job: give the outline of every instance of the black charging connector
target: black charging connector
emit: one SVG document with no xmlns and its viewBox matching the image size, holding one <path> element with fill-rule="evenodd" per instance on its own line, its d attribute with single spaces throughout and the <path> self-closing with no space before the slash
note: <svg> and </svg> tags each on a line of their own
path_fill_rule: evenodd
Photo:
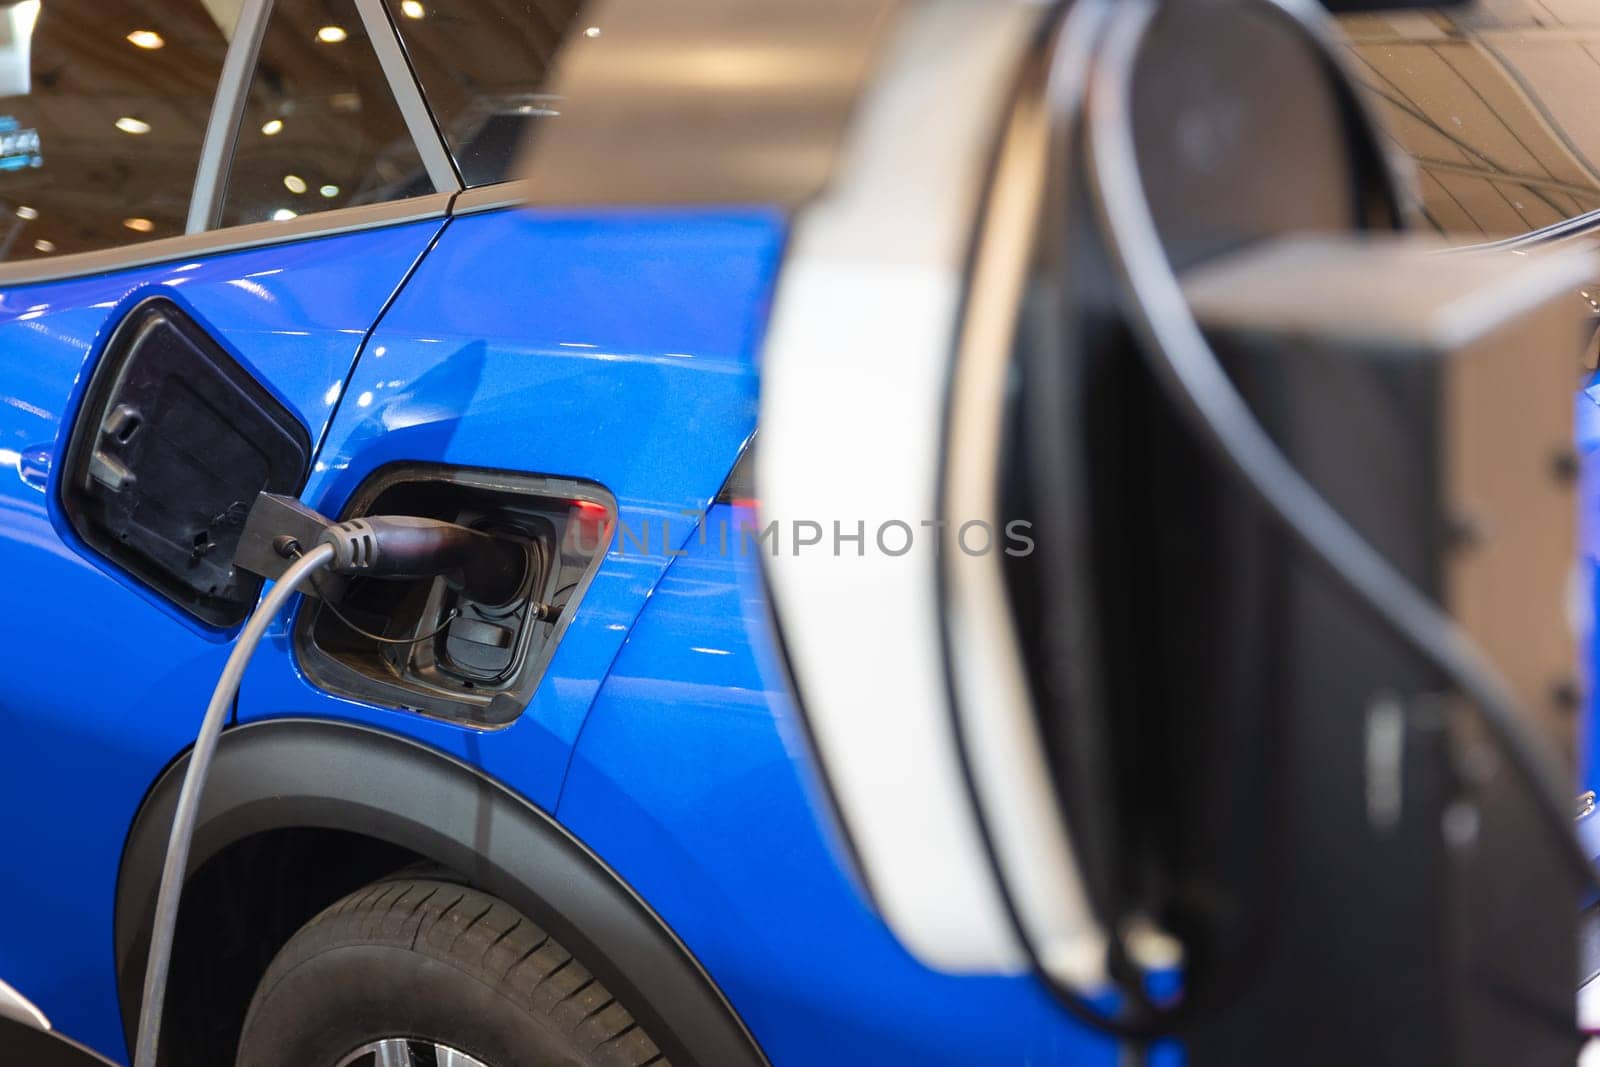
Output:
<svg viewBox="0 0 1600 1067">
<path fill-rule="evenodd" d="M 335 552 L 327 570 L 342 575 L 390 579 L 419 579 L 439 577 L 478 603 L 493 606 L 506 604 L 522 593 L 529 567 L 528 551 L 520 541 L 437 519 L 406 515 L 369 516 L 336 523 L 290 497 L 262 492 L 247 518 L 234 561 L 237 567 L 276 581 L 296 554 L 318 544 L 329 544 Z"/>
<path fill-rule="evenodd" d="M 491 606 L 506 605 L 522 591 L 529 563 L 526 549 L 519 542 L 449 522 L 417 516 L 396 515 L 359 518 L 328 526 L 319 536 L 318 543 L 331 545 L 336 553 L 329 569 L 345 575 L 395 579 L 444 577 L 451 586 L 466 593 L 474 601 Z"/>
</svg>

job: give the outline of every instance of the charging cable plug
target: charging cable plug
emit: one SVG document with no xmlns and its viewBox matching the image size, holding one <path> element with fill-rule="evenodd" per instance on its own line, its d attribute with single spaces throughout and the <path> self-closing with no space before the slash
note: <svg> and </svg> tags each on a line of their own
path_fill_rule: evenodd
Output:
<svg viewBox="0 0 1600 1067">
<path fill-rule="evenodd" d="M 329 569 L 344 575 L 398 579 L 443 576 L 449 584 L 480 604 L 496 606 L 508 603 L 522 592 L 529 565 L 527 551 L 520 542 L 444 521 L 412 516 L 374 516 L 354 519 L 328 526 L 320 534 L 316 543 L 332 546 L 335 555 Z"/>
<path fill-rule="evenodd" d="M 260 492 L 247 517 L 234 560 L 235 566 L 269 579 L 278 580 L 293 559 L 322 543 L 334 549 L 329 571 L 342 575 L 389 579 L 423 579 L 441 576 L 471 601 L 493 608 L 510 602 L 522 594 L 531 562 L 523 542 L 437 519 L 401 515 L 369 516 L 336 523 L 291 497 Z"/>
</svg>

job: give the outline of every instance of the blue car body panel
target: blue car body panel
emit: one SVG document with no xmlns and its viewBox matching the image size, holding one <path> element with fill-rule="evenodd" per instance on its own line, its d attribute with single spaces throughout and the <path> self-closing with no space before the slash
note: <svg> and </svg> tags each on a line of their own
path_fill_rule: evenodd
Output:
<svg viewBox="0 0 1600 1067">
<path fill-rule="evenodd" d="M 332 696 L 311 686 L 294 665 L 285 620 L 277 624 L 248 674 L 239 699 L 241 720 L 281 715 L 322 715 L 396 730 L 481 767 L 545 809 L 553 809 L 583 717 L 635 618 L 694 523 L 716 493 L 755 426 L 756 354 L 782 246 L 782 221 L 771 212 L 753 211 L 582 215 L 502 211 L 454 219 L 382 321 L 357 368 L 303 497 L 313 508 L 336 515 L 359 483 L 389 463 L 415 461 L 531 472 L 596 481 L 616 496 L 620 530 L 525 713 L 501 731 L 487 733 Z"/>
<path fill-rule="evenodd" d="M 1588 614 L 1580 628 L 1580 648 L 1579 665 L 1584 677 L 1587 704 L 1579 717 L 1577 747 L 1579 756 L 1578 779 L 1582 789 L 1600 791 L 1600 731 L 1595 728 L 1600 719 L 1600 696 L 1595 686 L 1596 665 L 1600 663 L 1600 628 L 1593 623 L 1600 614 L 1600 374 L 1589 379 L 1575 401 L 1575 443 L 1579 458 L 1579 543 L 1578 580 L 1583 584 L 1578 600 Z"/>
<path fill-rule="evenodd" d="M 672 565 L 625 644 L 586 722 L 557 813 L 562 822 L 628 880 L 698 955 L 775 1064 L 1115 1064 L 1115 1044 L 1070 1021 L 1033 978 L 956 977 L 932 972 L 911 958 L 867 905 L 850 876 L 817 796 L 807 742 L 767 639 L 767 614 L 755 557 L 740 550 L 736 509 L 722 504 L 708 512 L 705 530 Z"/>
<path fill-rule="evenodd" d="M 224 635 L 201 625 L 80 545 L 60 511 L 50 465 L 63 453 L 78 398 L 111 329 L 127 309 L 149 295 L 165 295 L 189 310 L 320 437 L 365 333 L 441 224 L 427 222 L 5 291 L 0 294 L 0 566 L 5 575 L 7 611 L 0 613 L 0 642 L 11 664 L 0 698 L 0 849 L 12 859 L 0 884 L 0 971 L 21 984 L 62 1031 L 103 1052 L 120 1055 L 124 1042 L 113 974 L 112 903 L 125 834 L 153 778 L 191 741 L 201 712 L 229 649 Z"/>
</svg>

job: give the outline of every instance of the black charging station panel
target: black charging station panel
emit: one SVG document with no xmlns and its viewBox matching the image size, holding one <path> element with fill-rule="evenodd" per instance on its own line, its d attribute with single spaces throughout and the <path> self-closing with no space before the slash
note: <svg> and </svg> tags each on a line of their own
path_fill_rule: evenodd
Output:
<svg viewBox="0 0 1600 1067">
<path fill-rule="evenodd" d="M 256 601 L 262 580 L 231 565 L 248 509 L 260 491 L 297 494 L 308 469 L 311 446 L 306 428 L 202 328 L 170 300 L 154 297 L 135 306 L 115 331 L 92 377 L 68 447 L 61 485 L 62 506 L 77 535 L 90 547 L 210 626 L 230 627 L 242 621 Z"/>
</svg>

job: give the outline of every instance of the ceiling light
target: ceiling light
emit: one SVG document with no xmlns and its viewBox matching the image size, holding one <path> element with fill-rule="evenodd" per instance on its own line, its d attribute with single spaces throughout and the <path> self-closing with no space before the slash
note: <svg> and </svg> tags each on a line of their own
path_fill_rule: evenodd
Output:
<svg viewBox="0 0 1600 1067">
<path fill-rule="evenodd" d="M 409 18 L 416 19 L 424 17 L 425 13 L 425 9 L 422 3 L 417 0 L 402 0 L 401 9 L 404 15 Z"/>
<path fill-rule="evenodd" d="M 324 184 L 319 189 L 320 195 L 325 198 L 333 198 L 338 196 L 340 191 L 339 186 L 332 184 Z"/>
<path fill-rule="evenodd" d="M 38 251 L 44 253 L 49 253 L 55 251 L 56 246 L 53 242 L 46 239 L 39 239 L 34 242 L 34 248 Z"/>
<path fill-rule="evenodd" d="M 282 180 L 284 185 L 290 192 L 298 195 L 305 193 L 308 187 L 306 181 L 298 175 L 292 174 L 286 174 Z"/>
<path fill-rule="evenodd" d="M 123 132 L 133 135 L 141 135 L 149 132 L 151 128 L 150 124 L 140 119 L 129 116 L 122 116 L 115 121 L 115 127 Z"/>
<path fill-rule="evenodd" d="M 13 5 L 8 13 L 11 26 L 12 40 L 29 41 L 36 25 L 42 4 L 40 0 L 23 0 Z"/>
<path fill-rule="evenodd" d="M 584 31 L 584 36 L 591 39 L 601 36 L 601 29 L 597 26 L 589 26 Z"/>
<path fill-rule="evenodd" d="M 267 121 L 261 127 L 262 134 L 269 136 L 273 136 L 281 132 L 285 126 L 281 119 L 274 118 Z"/>
<path fill-rule="evenodd" d="M 126 40 L 138 48 L 149 50 L 162 48 L 165 42 L 162 36 L 154 31 L 143 29 L 137 29 L 126 35 Z"/>
<path fill-rule="evenodd" d="M 327 25 L 318 29 L 316 36 L 318 40 L 324 43 L 340 43 L 347 39 L 347 33 L 342 27 L 335 25 Z"/>
<path fill-rule="evenodd" d="M 143 233 L 148 233 L 153 231 L 155 227 L 154 222 L 148 218 L 140 217 L 131 217 L 123 220 L 123 225 L 127 228 L 136 232 Z"/>
<path fill-rule="evenodd" d="M 15 208 L 15 215 L 19 218 L 26 220 L 35 220 L 38 216 L 38 212 L 34 207 L 23 205 Z"/>
<path fill-rule="evenodd" d="M 271 218 L 274 221 L 286 221 L 297 217 L 298 213 L 288 208 L 280 208 L 272 213 Z"/>
</svg>

